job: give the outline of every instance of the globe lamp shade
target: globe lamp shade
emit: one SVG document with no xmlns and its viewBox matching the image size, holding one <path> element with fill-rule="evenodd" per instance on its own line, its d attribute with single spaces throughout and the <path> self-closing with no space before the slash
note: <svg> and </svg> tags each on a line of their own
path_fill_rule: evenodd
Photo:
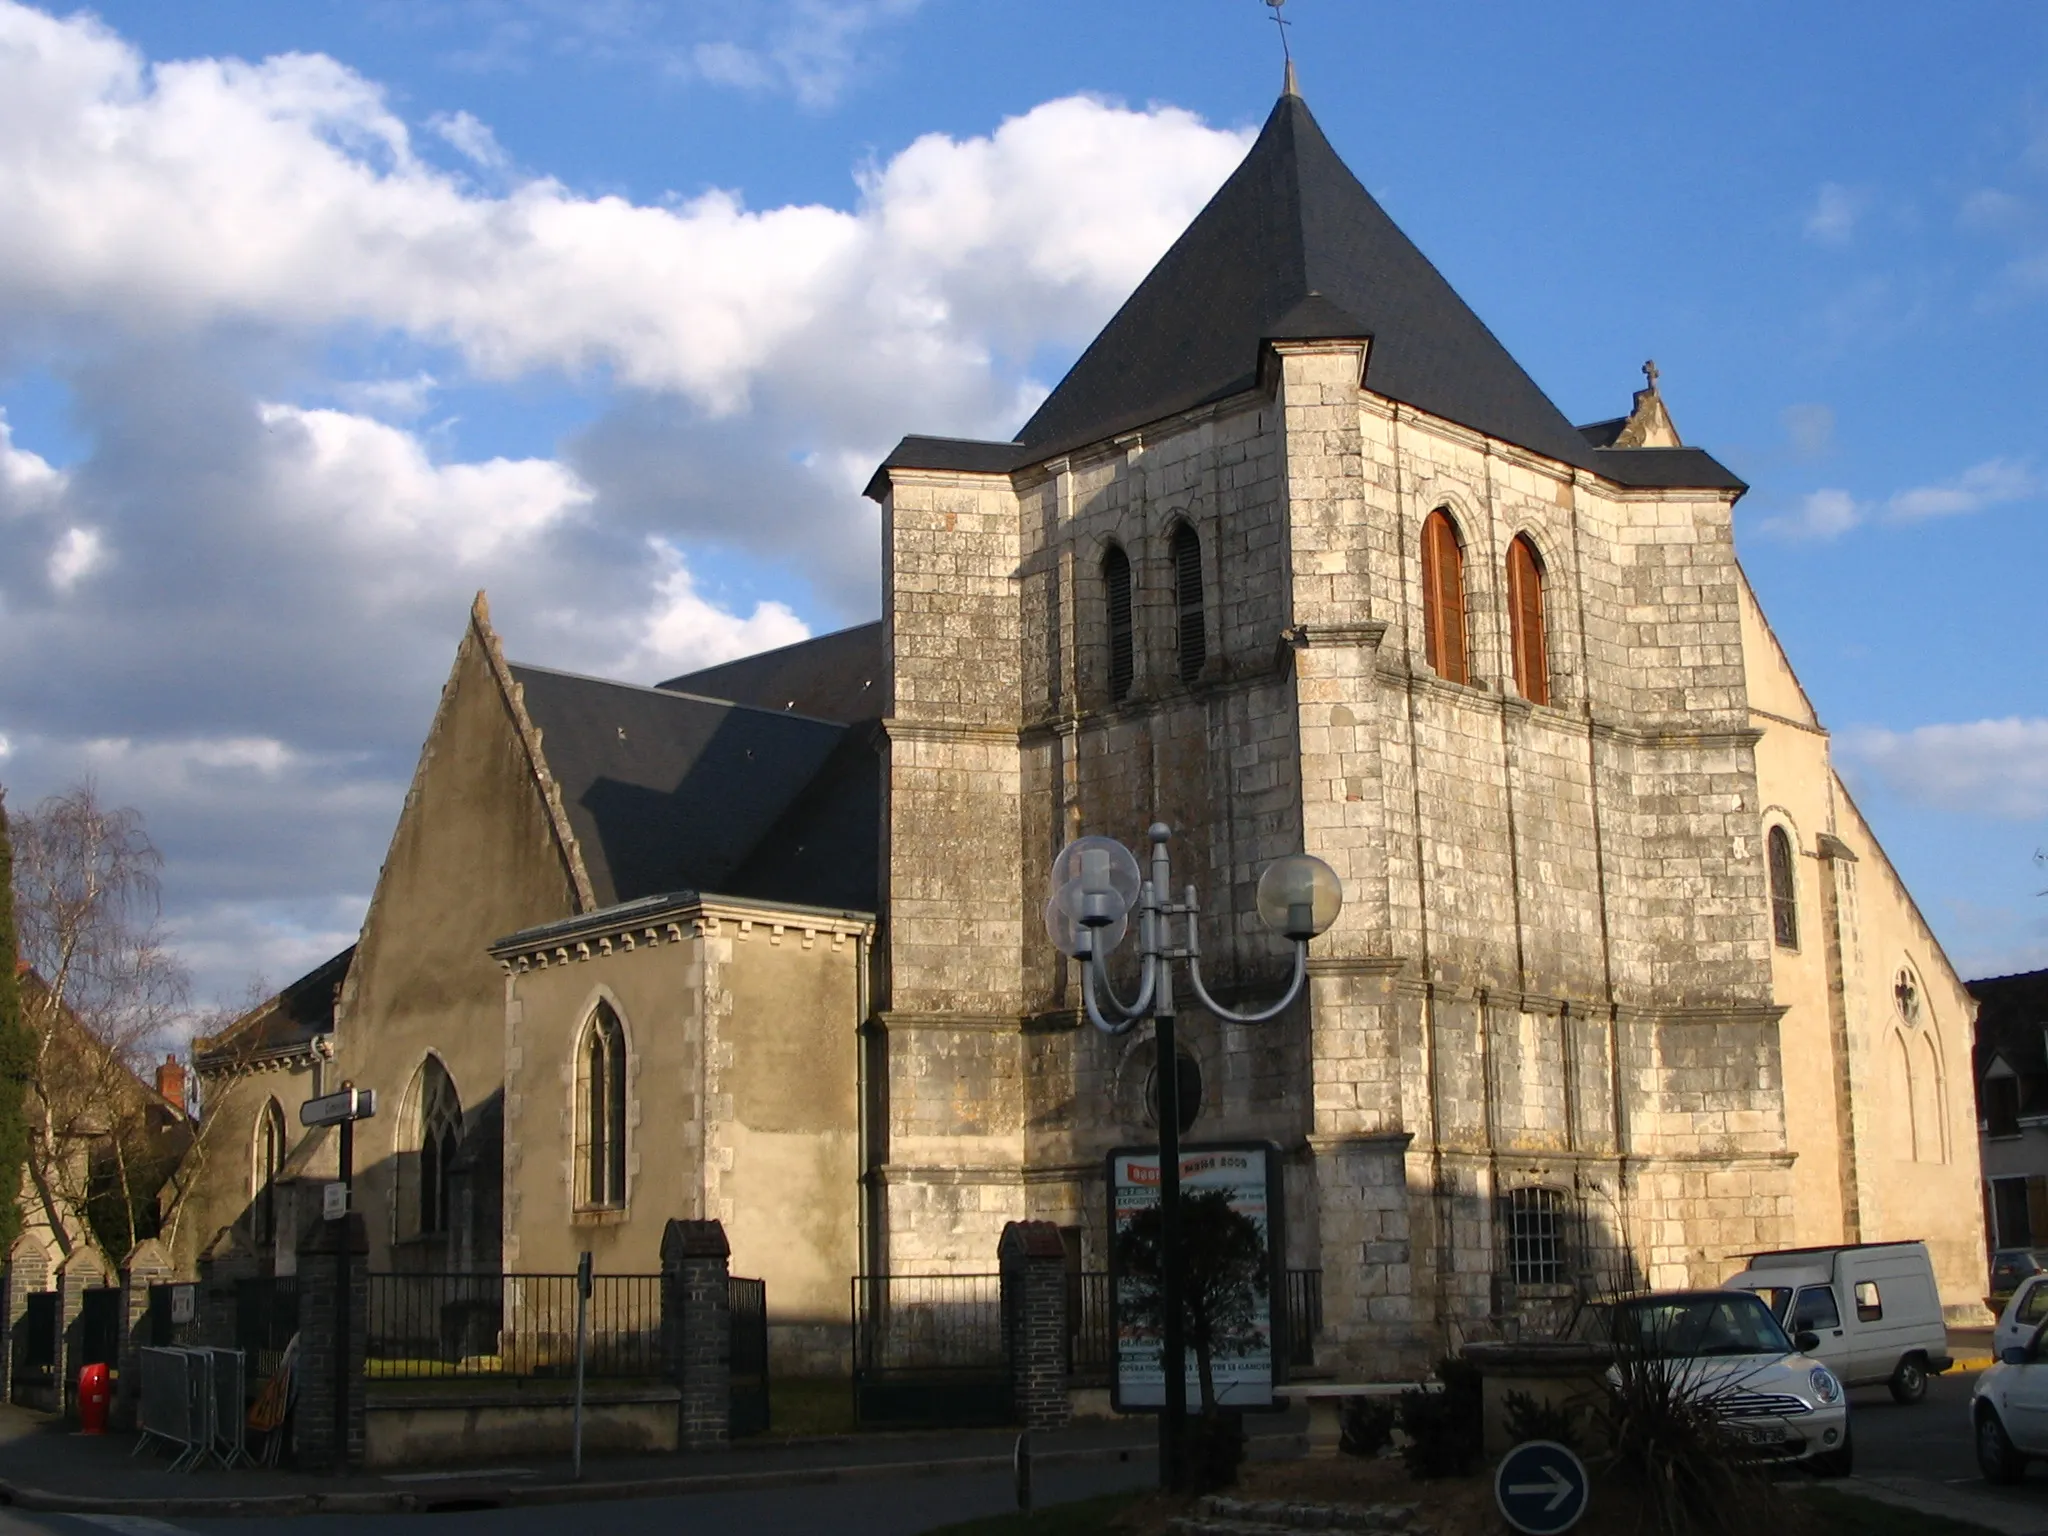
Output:
<svg viewBox="0 0 2048 1536">
<path fill-rule="evenodd" d="M 1128 933 L 1128 917 L 1120 914 L 1110 924 L 1094 927 L 1086 926 L 1069 911 L 1058 894 L 1048 900 L 1044 910 L 1044 921 L 1049 938 L 1056 949 L 1071 959 L 1094 953 L 1098 948 L 1105 957 L 1114 951 Z"/>
<path fill-rule="evenodd" d="M 1108 837 L 1088 836 L 1069 843 L 1054 860 L 1050 883 L 1051 895 L 1072 918 L 1086 926 L 1103 927 L 1121 921 L 1136 902 L 1142 881 L 1137 860 L 1125 846 Z"/>
<path fill-rule="evenodd" d="M 1332 868 L 1321 860 L 1304 853 L 1287 856 L 1269 865 L 1260 877 L 1256 902 L 1261 920 L 1270 929 L 1292 940 L 1304 941 L 1323 933 L 1336 921 L 1342 906 L 1341 882 Z"/>
</svg>

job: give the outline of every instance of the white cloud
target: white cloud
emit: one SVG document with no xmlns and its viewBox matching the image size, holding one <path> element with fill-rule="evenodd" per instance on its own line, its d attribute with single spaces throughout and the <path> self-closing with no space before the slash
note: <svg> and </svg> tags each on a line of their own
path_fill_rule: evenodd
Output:
<svg viewBox="0 0 2048 1536">
<path fill-rule="evenodd" d="M 1967 195 L 1959 206 L 1958 221 L 1963 228 L 1977 232 L 1996 233 L 2013 229 L 2025 221 L 2028 206 L 2023 199 L 1999 189 L 1981 188 Z"/>
<path fill-rule="evenodd" d="M 0 734 L 0 760 L 4 760 L 11 755 L 13 749 L 10 739 L 4 734 Z"/>
<path fill-rule="evenodd" d="M 791 0 L 775 9 L 775 19 L 762 26 L 761 8 L 747 14 L 755 33 L 766 33 L 766 42 L 752 46 L 728 37 L 700 41 L 687 51 L 688 71 L 712 83 L 752 91 L 781 90 L 793 95 L 805 108 L 820 109 L 834 105 L 868 60 L 867 37 L 881 26 L 910 16 L 922 0 Z"/>
<path fill-rule="evenodd" d="M 1824 403 L 1810 402 L 1788 405 L 1780 414 L 1781 422 L 1794 448 L 1802 457 L 1813 458 L 1826 454 L 1833 444 L 1836 419 L 1833 409 Z"/>
<path fill-rule="evenodd" d="M 760 601 L 744 619 L 705 600 L 697 591 L 696 582 L 673 547 L 657 539 L 649 539 L 649 550 L 662 573 L 656 584 L 657 602 L 634 653 L 619 670 L 640 674 L 670 675 L 807 639 L 810 630 L 783 602 Z"/>
<path fill-rule="evenodd" d="M 1838 537 L 1882 514 L 1886 522 L 1907 523 L 1938 517 L 1962 515 L 2037 496 L 2043 492 L 2043 482 L 2028 462 L 1994 457 L 1966 470 L 1950 482 L 1901 490 L 1881 503 L 1861 502 L 1843 488 L 1824 488 L 1804 495 L 1794 513 L 1762 520 L 1761 530 L 1785 538 L 1826 540 Z"/>
<path fill-rule="evenodd" d="M 647 680 L 804 635 L 795 593 L 839 620 L 873 612 L 879 514 L 858 492 L 878 457 L 906 430 L 1008 435 L 1044 393 L 1030 360 L 1087 339 L 1236 163 L 1248 139 L 1171 108 L 1136 111 L 1084 96 L 1048 102 L 973 138 L 930 135 L 857 171 L 846 204 L 753 208 L 734 191 L 636 205 L 497 166 L 488 178 L 436 168 L 377 84 L 324 57 L 152 64 L 101 22 L 0 3 L 0 325 L 16 355 L 60 379 L 88 452 L 62 471 L 0 430 L 0 708 L 11 739 L 10 786 L 33 796 L 95 771 L 110 799 L 139 805 L 167 856 L 167 900 L 183 944 L 225 966 L 249 920 L 327 940 L 348 927 L 334 913 L 368 889 L 474 589 L 487 587 L 508 646 L 521 660 Z M 822 103 L 903 5 L 778 3 L 754 47 L 771 87 Z M 563 442 L 492 458 L 428 412 L 445 389 L 487 426 L 496 384 L 536 377 L 576 398 L 584 424 Z M 734 604 L 701 576 L 695 553 L 711 544 L 763 563 L 788 587 Z M 421 128 L 483 165 L 496 145 L 485 123 L 450 112 Z M 71 591 L 52 591 L 53 557 L 75 529 L 100 538 L 98 565 L 70 548 Z M 620 9 L 584 45 L 631 48 L 647 17 Z M 367 342 L 385 377 L 327 377 Z"/>
<path fill-rule="evenodd" d="M 103 537 L 94 529 L 74 526 L 65 530 L 49 557 L 46 568 L 51 585 L 61 593 L 68 593 L 82 581 L 106 564 L 106 552 Z"/>
<path fill-rule="evenodd" d="M 1802 227 L 1807 239 L 1823 244 L 1842 245 L 1851 242 L 1864 204 L 1864 197 L 1839 183 L 1827 182 L 1820 186 Z"/>
<path fill-rule="evenodd" d="M 1855 527 L 1865 518 L 1865 508 L 1848 492 L 1838 488 L 1824 488 L 1804 495 L 1795 512 L 1785 516 L 1764 519 L 1760 525 L 1763 530 L 1783 537 L 1806 539 L 1829 539 L 1837 537 Z"/>
<path fill-rule="evenodd" d="M 1845 759 L 1903 798 L 1937 809 L 2017 820 L 2048 818 L 2048 719 L 2011 717 L 1966 723 L 1927 725 L 1902 733 L 1875 727 L 1849 731 L 1838 739 Z"/>
<path fill-rule="evenodd" d="M 508 162 L 508 157 L 492 131 L 487 125 L 465 110 L 451 114 L 438 113 L 428 118 L 428 127 L 460 154 L 482 168 L 493 170 L 503 168 Z"/>
<path fill-rule="evenodd" d="M 1887 515 L 1897 521 L 1911 521 L 1972 513 L 1991 506 L 2023 500 L 2040 493 L 2041 483 L 2028 464 L 2010 459 L 1993 458 L 1972 467 L 1947 484 L 1917 487 L 1895 494 L 1887 504 Z"/>
</svg>

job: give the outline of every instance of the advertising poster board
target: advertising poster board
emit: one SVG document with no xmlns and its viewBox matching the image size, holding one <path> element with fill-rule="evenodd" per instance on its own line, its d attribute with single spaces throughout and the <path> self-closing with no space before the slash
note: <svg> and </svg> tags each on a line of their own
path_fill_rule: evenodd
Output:
<svg viewBox="0 0 2048 1536">
<path fill-rule="evenodd" d="M 1273 1409 L 1278 1321 L 1284 1304 L 1281 1166 L 1277 1146 L 1262 1142 L 1184 1146 L 1180 1159 L 1183 1202 L 1190 1194 L 1217 1189 L 1228 1191 L 1231 1209 L 1254 1224 L 1264 1238 L 1267 1283 L 1264 1294 L 1252 1297 L 1248 1325 L 1224 1342 L 1211 1363 L 1218 1406 L 1240 1409 Z M 1153 1412 L 1163 1407 L 1162 1341 L 1154 1329 L 1133 1316 L 1133 1306 L 1146 1282 L 1124 1273 L 1117 1260 L 1117 1237 L 1139 1212 L 1158 1208 L 1159 1154 L 1156 1146 L 1115 1148 L 1108 1159 L 1110 1255 L 1109 1311 L 1115 1363 L 1111 1403 L 1117 1412 Z M 1188 1411 L 1200 1412 L 1201 1395 L 1197 1353 L 1191 1345 L 1185 1353 Z"/>
</svg>

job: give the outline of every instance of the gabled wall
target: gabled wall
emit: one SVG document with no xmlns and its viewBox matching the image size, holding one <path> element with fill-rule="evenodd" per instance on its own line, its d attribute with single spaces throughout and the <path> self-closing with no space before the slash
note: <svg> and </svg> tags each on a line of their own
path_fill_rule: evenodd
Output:
<svg viewBox="0 0 2048 1536">
<path fill-rule="evenodd" d="M 488 946 L 507 933 L 572 915 L 581 905 L 573 853 L 557 808 L 550 805 L 537 734 L 523 718 L 481 604 L 460 647 L 385 860 L 338 1013 L 335 1077 L 378 1090 L 379 1114 L 356 1133 L 357 1200 L 370 1228 L 372 1269 L 497 1267 L 499 1252 L 504 1023 L 503 983 Z M 416 1239 L 417 1076 L 429 1052 L 438 1055 L 458 1090 L 474 1169 L 464 1240 Z"/>
</svg>

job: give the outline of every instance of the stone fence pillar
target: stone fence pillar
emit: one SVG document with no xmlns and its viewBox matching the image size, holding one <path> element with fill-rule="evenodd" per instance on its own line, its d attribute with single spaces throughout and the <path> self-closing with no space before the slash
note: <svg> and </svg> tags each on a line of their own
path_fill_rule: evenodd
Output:
<svg viewBox="0 0 2048 1536">
<path fill-rule="evenodd" d="M 114 1426 L 126 1429 L 135 1424 L 140 1390 L 140 1350 L 148 1343 L 150 1286 L 171 1281 L 173 1269 L 159 1242 L 146 1238 L 132 1249 L 121 1268 L 122 1312 L 117 1393 L 113 1407 Z"/>
<path fill-rule="evenodd" d="M 661 1245 L 663 1325 L 669 1370 L 680 1389 L 678 1448 L 691 1451 L 724 1449 L 729 1445 L 731 1333 L 729 1293 L 729 1245 L 720 1221 L 669 1220 Z"/>
<path fill-rule="evenodd" d="M 1069 1341 L 1067 1277 L 1064 1246 L 1057 1226 L 1047 1221 L 1009 1222 L 1000 1238 L 998 1252 L 1004 1326 L 1016 1411 L 1026 1429 L 1058 1430 L 1068 1423 L 1071 1412 L 1067 1386 Z"/>
<path fill-rule="evenodd" d="M 356 1469 L 363 1464 L 365 1433 L 365 1364 L 368 1315 L 367 1230 L 361 1213 L 351 1211 L 342 1221 L 312 1220 L 298 1237 L 299 1322 L 298 1387 L 294 1412 L 293 1458 L 301 1468 L 334 1472 Z M 337 1346 L 337 1312 L 346 1296 L 347 1352 L 344 1360 Z M 346 1396 L 338 1403 L 337 1372 L 346 1382 Z"/>
<path fill-rule="evenodd" d="M 49 1290 L 51 1285 L 50 1264 L 47 1251 L 31 1237 L 25 1236 L 16 1241 L 9 1258 L 4 1280 L 4 1306 L 0 1309 L 0 1384 L 0 1401 L 14 1402 L 14 1358 L 18 1343 L 19 1326 L 26 1311 L 30 1294 Z"/>
<path fill-rule="evenodd" d="M 84 1291 L 106 1286 L 108 1278 L 104 1261 L 92 1248 L 81 1248 L 66 1259 L 59 1269 L 57 1288 L 59 1294 L 53 1405 L 57 1412 L 68 1414 L 73 1408 L 77 1373 L 81 1369 L 84 1345 L 82 1321 Z"/>
</svg>

